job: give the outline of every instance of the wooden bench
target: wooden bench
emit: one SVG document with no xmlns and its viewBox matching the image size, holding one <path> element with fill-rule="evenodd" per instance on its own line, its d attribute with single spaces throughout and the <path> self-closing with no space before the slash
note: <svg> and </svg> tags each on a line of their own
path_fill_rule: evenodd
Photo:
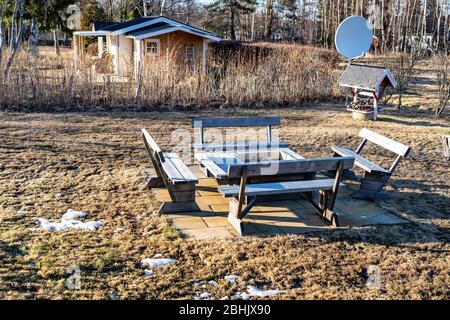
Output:
<svg viewBox="0 0 450 320">
<path fill-rule="evenodd" d="M 279 117 L 243 117 L 241 118 L 200 118 L 192 120 L 192 127 L 198 131 L 196 134 L 194 148 L 197 151 L 201 151 L 205 152 L 212 151 L 230 151 L 250 149 L 258 149 L 285 148 L 289 146 L 283 141 L 274 141 L 272 137 L 272 126 L 279 126 L 281 122 Z M 267 127 L 267 140 L 250 142 L 235 142 L 213 143 L 205 143 L 204 134 L 204 129 L 209 128 L 229 128 L 231 127 L 240 128 L 245 127 Z"/>
<path fill-rule="evenodd" d="M 385 199 L 388 197 L 388 193 L 382 191 L 385 185 L 395 170 L 402 158 L 407 157 L 411 150 L 410 147 L 404 145 L 365 128 L 360 131 L 359 135 L 362 139 L 362 140 L 356 151 L 338 147 L 334 147 L 331 149 L 335 152 L 335 156 L 351 156 L 355 158 L 355 165 L 364 170 L 364 175 L 361 181 L 360 189 L 358 191 L 354 196 L 355 198 L 366 199 Z M 394 153 L 397 155 L 396 159 L 388 170 L 385 169 L 365 158 L 361 154 L 362 151 L 367 142 L 369 141 Z"/>
<path fill-rule="evenodd" d="M 153 166 L 156 172 L 156 176 L 151 176 L 147 184 L 148 189 L 165 187 L 168 191 L 172 202 L 164 202 L 158 213 L 172 213 L 198 211 L 200 210 L 195 201 L 195 186 L 198 182 L 197 178 L 176 154 L 172 153 L 163 153 L 160 148 L 148 132 L 142 128 L 142 137 L 147 151 Z"/>
<path fill-rule="evenodd" d="M 307 193 L 306 198 L 313 206 L 321 217 L 334 226 L 339 226 L 338 215 L 334 211 L 334 207 L 343 171 L 353 167 L 354 161 L 354 157 L 342 157 L 338 158 L 329 158 L 307 159 L 284 161 L 277 161 L 242 164 L 233 164 L 228 167 L 228 176 L 231 178 L 240 178 L 240 185 L 222 186 L 217 190 L 227 198 L 230 198 L 228 221 L 241 235 L 245 232 L 242 220 L 250 211 L 260 197 L 272 195 L 293 194 Z M 292 181 L 256 184 L 247 184 L 248 179 L 253 177 L 285 175 L 290 173 L 293 174 L 310 174 L 311 179 L 300 181 Z M 332 170 L 336 173 L 334 179 L 315 180 L 316 172 L 323 170 Z M 313 192 L 320 192 L 320 197 L 318 203 L 314 200 Z"/>
</svg>

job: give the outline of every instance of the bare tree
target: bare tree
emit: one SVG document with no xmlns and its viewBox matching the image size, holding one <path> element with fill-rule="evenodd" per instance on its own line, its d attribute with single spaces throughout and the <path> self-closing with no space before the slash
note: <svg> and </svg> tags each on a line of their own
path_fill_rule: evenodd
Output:
<svg viewBox="0 0 450 320">
<path fill-rule="evenodd" d="M 435 111 L 436 116 L 441 116 L 444 112 L 450 100 L 450 56 L 446 53 L 439 53 L 434 58 L 434 65 L 439 66 L 439 68 L 436 68 L 436 80 L 438 87 L 438 91 L 439 103 Z"/>
<path fill-rule="evenodd" d="M 4 0 L 1 8 L 0 9 L 0 64 L 1 64 L 3 56 L 3 52 L 5 43 L 5 39 L 4 37 L 5 33 L 4 26 L 4 21 L 6 13 L 6 9 L 9 3 L 9 0 Z"/>
<path fill-rule="evenodd" d="M 6 77 L 11 67 L 13 61 L 21 44 L 21 40 L 23 29 L 23 19 L 25 0 L 16 0 L 14 8 L 11 19 L 10 36 L 10 47 L 8 59 L 5 65 L 3 73 L 5 78 Z"/>
</svg>

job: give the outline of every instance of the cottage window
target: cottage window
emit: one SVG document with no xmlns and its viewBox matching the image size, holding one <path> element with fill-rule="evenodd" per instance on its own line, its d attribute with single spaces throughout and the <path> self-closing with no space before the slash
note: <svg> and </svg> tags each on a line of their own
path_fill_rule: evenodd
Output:
<svg viewBox="0 0 450 320">
<path fill-rule="evenodd" d="M 149 56 L 158 57 L 160 54 L 160 43 L 159 39 L 154 39 L 156 40 L 147 40 L 146 42 L 145 51 L 145 55 Z"/>
<path fill-rule="evenodd" d="M 195 48 L 193 44 L 187 44 L 189 45 L 185 45 L 185 60 L 188 67 L 192 69 L 194 68 L 194 54 Z"/>
</svg>

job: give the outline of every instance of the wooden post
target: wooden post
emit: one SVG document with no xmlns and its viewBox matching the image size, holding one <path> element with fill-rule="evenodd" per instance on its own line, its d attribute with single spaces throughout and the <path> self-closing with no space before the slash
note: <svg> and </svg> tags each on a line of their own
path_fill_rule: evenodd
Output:
<svg viewBox="0 0 450 320">
<path fill-rule="evenodd" d="M 238 210 L 238 214 L 240 215 L 245 199 L 245 190 L 247 179 L 247 167 L 243 167 L 242 169 L 240 185 L 239 198 Z"/>
<path fill-rule="evenodd" d="M 377 120 L 378 110 L 378 97 L 376 93 L 374 91 L 374 102 L 373 106 L 374 112 L 374 120 Z"/>
</svg>

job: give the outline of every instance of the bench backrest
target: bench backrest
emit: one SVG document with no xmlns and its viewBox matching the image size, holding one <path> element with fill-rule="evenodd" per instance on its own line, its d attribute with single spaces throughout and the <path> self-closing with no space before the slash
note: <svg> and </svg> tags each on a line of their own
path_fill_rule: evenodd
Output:
<svg viewBox="0 0 450 320">
<path fill-rule="evenodd" d="M 359 136 L 365 140 L 369 141 L 395 153 L 400 156 L 405 157 L 411 152 L 411 148 L 407 146 L 379 134 L 370 130 L 363 128 L 360 132 Z"/>
<path fill-rule="evenodd" d="M 321 171 L 328 171 L 337 170 L 339 163 L 342 163 L 344 169 L 348 169 L 352 168 L 355 160 L 353 157 L 342 157 L 338 158 L 318 158 L 283 161 L 268 161 L 256 163 L 238 164 L 231 164 L 228 168 L 228 178 L 236 178 L 240 177 L 243 170 L 245 167 L 247 170 L 247 176 L 251 177 L 264 176 L 272 176 L 292 174 L 309 173 Z"/>
<path fill-rule="evenodd" d="M 161 162 L 165 161 L 162 151 L 158 145 L 152 137 L 147 131 L 146 129 L 142 129 L 141 131 L 142 133 L 144 142 L 148 152 L 152 154 L 157 156 Z"/>
<path fill-rule="evenodd" d="M 271 141 L 272 134 L 271 129 L 272 126 L 278 126 L 282 123 L 279 117 L 242 117 L 240 118 L 198 118 L 192 120 L 192 127 L 199 130 L 199 142 L 204 143 L 203 133 L 204 128 L 216 128 L 239 127 L 267 127 L 268 133 L 268 141 Z"/>
</svg>

